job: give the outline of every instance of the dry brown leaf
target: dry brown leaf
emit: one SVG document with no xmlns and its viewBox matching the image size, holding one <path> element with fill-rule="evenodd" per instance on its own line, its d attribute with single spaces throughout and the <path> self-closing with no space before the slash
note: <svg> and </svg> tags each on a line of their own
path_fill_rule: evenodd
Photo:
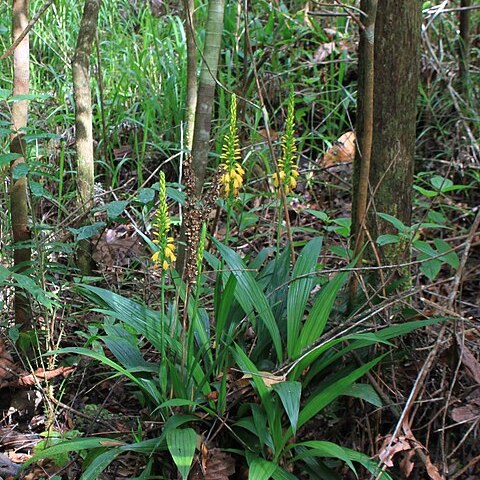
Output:
<svg viewBox="0 0 480 480">
<path fill-rule="evenodd" d="M 444 476 L 441 475 L 438 470 L 436 466 L 431 462 L 430 457 L 429 455 L 426 455 L 426 461 L 425 459 L 427 472 L 431 480 L 445 480 Z"/>
<path fill-rule="evenodd" d="M 273 385 L 279 383 L 285 382 L 285 376 L 281 375 L 282 376 L 275 375 L 267 371 L 259 371 L 258 374 L 263 380 L 266 386 L 269 388 Z M 244 379 L 252 379 L 254 375 L 250 374 L 246 374 L 241 378 Z"/>
<path fill-rule="evenodd" d="M 382 445 L 379 455 L 380 460 L 388 467 L 393 467 L 393 458 L 397 453 L 413 450 L 414 447 L 410 444 L 409 440 L 404 436 L 397 437 L 395 441 L 389 446 L 392 436 L 388 435 L 385 439 Z"/>
<path fill-rule="evenodd" d="M 121 225 L 115 228 L 106 230 L 102 235 L 100 239 L 96 238 L 93 243 L 96 248 L 92 256 L 94 261 L 105 268 L 120 267 L 125 267 L 129 265 L 131 261 L 145 254 L 145 252 L 133 228 L 128 226 Z"/>
<path fill-rule="evenodd" d="M 480 384 L 480 363 L 465 344 L 461 346 L 461 361 L 466 366 L 467 372 L 474 381 L 478 384 Z"/>
<path fill-rule="evenodd" d="M 230 454 L 223 452 L 219 448 L 214 448 L 209 450 L 205 467 L 205 480 L 229 480 L 229 477 L 235 473 L 235 462 L 233 458 Z"/>
<path fill-rule="evenodd" d="M 479 418 L 480 414 L 480 388 L 477 388 L 467 396 L 466 400 L 466 404 L 461 406 L 452 408 L 450 415 L 455 422 L 462 423 L 473 421 Z"/>
<path fill-rule="evenodd" d="M 326 153 L 323 159 L 323 164 L 327 167 L 329 167 L 336 164 L 349 162 L 353 161 L 355 154 L 355 148 L 356 137 L 354 131 L 349 131 L 342 135 Z"/>
<path fill-rule="evenodd" d="M 415 454 L 415 449 L 414 451 L 413 449 L 409 451 L 404 453 L 404 457 L 400 463 L 400 468 L 404 474 L 407 479 L 411 474 L 415 465 L 413 461 L 412 462 L 412 458 Z"/>
<path fill-rule="evenodd" d="M 326 43 L 325 43 L 319 46 L 315 52 L 313 59 L 313 63 L 317 64 L 322 62 L 328 58 L 332 53 L 335 49 L 336 45 L 334 41 Z"/>
</svg>

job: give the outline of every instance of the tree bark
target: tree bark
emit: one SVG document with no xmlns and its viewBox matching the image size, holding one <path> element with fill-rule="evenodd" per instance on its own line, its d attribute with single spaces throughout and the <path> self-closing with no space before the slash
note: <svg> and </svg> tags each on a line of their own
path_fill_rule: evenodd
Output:
<svg viewBox="0 0 480 480">
<path fill-rule="evenodd" d="M 373 240 L 377 239 L 379 235 L 397 232 L 391 224 L 378 217 L 376 213 L 382 212 L 392 215 L 408 226 L 411 222 L 414 155 L 416 135 L 416 110 L 418 87 L 418 75 L 421 17 L 421 3 L 416 0 L 383 0 L 378 2 L 375 29 L 373 137 L 372 144 L 370 182 L 373 195 L 374 208 L 370 210 L 367 221 L 367 226 Z M 381 261 L 387 263 L 402 263 L 410 258 L 410 246 L 408 241 L 380 248 Z"/>
<path fill-rule="evenodd" d="M 360 36 L 358 69 L 359 70 L 357 112 L 356 135 L 357 148 L 354 163 L 352 210 L 352 240 L 355 256 L 359 255 L 363 246 L 368 196 L 371 156 L 373 136 L 374 80 L 374 34 L 377 0 L 362 0 L 360 8 L 367 16 L 363 21 Z M 361 263 L 361 257 L 357 261 Z"/>
<path fill-rule="evenodd" d="M 216 82 L 224 20 L 224 0 L 210 0 L 209 3 L 204 50 L 203 49 L 202 65 L 198 87 L 191 155 L 191 169 L 189 182 L 193 184 L 191 190 L 195 192 L 195 199 L 190 199 L 189 203 L 192 207 L 198 205 L 197 212 L 186 209 L 183 216 L 179 239 L 179 245 L 176 266 L 179 273 L 183 277 L 187 259 L 187 251 L 192 251 L 198 241 L 199 228 L 191 229 L 191 227 L 201 212 L 201 198 L 208 162 L 208 156 L 210 148 L 210 138 L 212 111 L 213 107 Z"/>
<path fill-rule="evenodd" d="M 93 206 L 94 182 L 94 167 L 92 121 L 91 92 L 89 67 L 90 69 L 90 56 L 97 29 L 98 16 L 101 0 L 85 0 L 84 9 L 76 47 L 72 63 L 72 69 L 75 109 L 77 168 L 77 188 L 79 208 L 83 215 L 88 221 L 89 213 Z M 80 243 L 78 255 L 78 265 L 81 273 L 87 275 L 91 273 L 91 243 L 87 240 Z"/>
<path fill-rule="evenodd" d="M 27 126 L 28 116 L 28 100 L 19 100 L 12 103 L 12 130 L 10 151 L 20 156 L 11 163 L 12 177 L 11 181 L 10 200 L 11 220 L 14 243 L 29 241 L 31 237 L 28 225 L 28 203 L 27 180 L 26 175 L 16 178 L 19 166 L 26 163 L 26 144 L 23 138 L 24 133 L 20 130 Z M 13 72 L 13 96 L 29 94 L 29 37 L 27 33 L 14 50 L 13 59 L 14 63 Z M 31 326 L 32 314 L 27 294 L 17 288 L 14 300 L 15 320 L 22 330 L 28 330 Z M 28 24 L 28 16 L 29 4 L 28 0 L 13 0 L 12 33 L 12 39 L 14 43 L 20 36 Z M 30 247 L 14 248 L 14 262 L 15 270 L 19 273 L 30 268 L 31 254 Z"/>
<path fill-rule="evenodd" d="M 197 193 L 200 194 L 202 190 L 208 164 L 208 156 L 210 148 L 210 141 L 211 121 L 215 90 L 224 19 L 224 0 L 210 0 L 209 4 L 204 51 L 199 83 L 192 151 L 192 168 L 195 176 Z"/>
<path fill-rule="evenodd" d="M 195 34 L 194 21 L 194 0 L 184 0 L 185 20 L 186 43 L 187 51 L 187 84 L 186 107 L 186 138 L 185 143 L 188 150 L 192 149 L 195 121 L 195 115 L 197 100 L 197 62 Z"/>
</svg>

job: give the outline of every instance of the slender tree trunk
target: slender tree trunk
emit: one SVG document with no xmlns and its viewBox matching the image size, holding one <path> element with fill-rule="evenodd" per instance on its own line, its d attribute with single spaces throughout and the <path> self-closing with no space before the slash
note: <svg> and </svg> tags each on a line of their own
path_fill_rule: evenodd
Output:
<svg viewBox="0 0 480 480">
<path fill-rule="evenodd" d="M 359 56 L 359 84 L 358 91 L 356 135 L 357 146 L 354 164 L 352 218 L 352 238 L 354 246 L 355 255 L 358 255 L 363 245 L 368 196 L 371 156 L 373 136 L 374 80 L 374 34 L 377 0 L 362 0 L 361 9 L 367 15 L 363 23 L 363 27 L 360 35 Z"/>
<path fill-rule="evenodd" d="M 374 56 L 375 22 L 378 0 L 362 0 L 360 7 L 366 16 L 362 19 L 360 37 L 358 66 L 359 72 L 359 79 L 357 107 L 356 138 L 357 145 L 354 163 L 352 204 L 352 233 L 351 237 L 354 248 L 354 255 L 357 259 L 357 267 L 362 261 L 362 252 L 365 236 L 367 205 L 369 195 L 371 155 L 373 136 L 374 82 Z M 349 300 L 352 307 L 358 284 L 358 278 L 353 274 L 349 287 Z"/>
<path fill-rule="evenodd" d="M 208 160 L 211 125 L 211 121 L 215 90 L 224 19 L 224 0 L 210 0 L 209 5 L 202 65 L 198 89 L 198 94 L 192 150 L 192 166 L 196 182 L 196 190 L 199 195 L 202 190 L 208 164 Z"/>
<path fill-rule="evenodd" d="M 84 10 L 72 64 L 73 83 L 75 106 L 76 141 L 77 161 L 77 185 L 78 199 L 80 210 L 83 214 L 83 218 L 88 220 L 89 214 L 93 206 L 94 182 L 94 166 L 91 97 L 90 75 L 89 71 L 90 65 L 90 56 L 97 29 L 98 16 L 101 0 L 85 0 Z M 81 242 L 79 246 L 78 265 L 82 274 L 89 274 L 91 270 L 91 246 L 89 240 Z"/>
<path fill-rule="evenodd" d="M 10 193 L 11 209 L 11 218 L 14 243 L 30 241 L 30 230 L 28 226 L 28 208 L 27 177 L 23 175 L 17 178 L 18 167 L 26 162 L 26 144 L 23 138 L 24 133 L 19 131 L 27 126 L 28 112 L 28 100 L 20 100 L 12 103 L 12 127 L 14 132 L 11 137 L 11 152 L 20 156 L 12 162 L 11 167 L 12 176 Z M 13 57 L 14 64 L 13 71 L 13 96 L 29 94 L 29 35 L 27 34 L 14 50 Z M 28 16 L 29 4 L 28 0 L 13 0 L 12 33 L 13 43 L 20 36 L 28 24 Z M 32 318 L 31 309 L 26 292 L 17 289 L 15 294 L 14 305 L 16 323 L 26 330 L 30 328 Z M 29 247 L 14 248 L 14 265 L 17 272 L 21 272 L 30 267 L 31 251 Z"/>
<path fill-rule="evenodd" d="M 371 158 L 370 182 L 373 195 L 374 208 L 369 211 L 367 226 L 374 241 L 380 235 L 388 233 L 397 233 L 391 224 L 378 217 L 376 213 L 387 213 L 409 225 L 411 220 L 414 155 L 416 135 L 416 109 L 418 89 L 418 75 L 421 17 L 421 3 L 416 0 L 383 0 L 378 3 L 375 27 L 373 135 Z M 401 263 L 409 259 L 411 249 L 407 241 L 381 248 L 380 254 L 383 263 Z M 404 272 L 398 272 L 402 277 Z"/>
<path fill-rule="evenodd" d="M 202 60 L 202 65 L 198 87 L 191 155 L 191 170 L 188 181 L 193 184 L 191 190 L 195 192 L 196 199 L 189 199 L 190 210 L 199 208 L 199 211 L 191 211 L 187 208 L 184 213 L 180 233 L 180 239 L 176 266 L 181 276 L 183 276 L 187 259 L 187 252 L 194 250 L 198 240 L 199 229 L 194 226 L 196 219 L 201 213 L 202 206 L 200 201 L 208 163 L 208 156 L 210 148 L 210 136 L 212 112 L 223 29 L 224 13 L 224 0 L 210 0 L 209 3 L 205 42 Z"/>
<path fill-rule="evenodd" d="M 195 34 L 194 19 L 194 0 L 184 0 L 185 20 L 186 43 L 187 49 L 187 84 L 186 107 L 186 138 L 185 143 L 188 150 L 192 150 L 195 120 L 195 114 L 197 102 L 197 60 Z"/>
</svg>

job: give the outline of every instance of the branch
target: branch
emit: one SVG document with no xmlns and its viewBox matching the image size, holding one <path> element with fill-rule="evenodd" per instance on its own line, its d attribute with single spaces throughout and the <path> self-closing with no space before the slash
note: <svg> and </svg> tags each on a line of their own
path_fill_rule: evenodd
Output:
<svg viewBox="0 0 480 480">
<path fill-rule="evenodd" d="M 10 56 L 25 37 L 33 27 L 38 20 L 49 7 L 53 2 L 53 0 L 47 0 L 45 4 L 41 8 L 37 14 L 35 15 L 22 32 L 8 49 L 4 52 L 0 58 L 0 60 L 3 60 Z"/>
</svg>

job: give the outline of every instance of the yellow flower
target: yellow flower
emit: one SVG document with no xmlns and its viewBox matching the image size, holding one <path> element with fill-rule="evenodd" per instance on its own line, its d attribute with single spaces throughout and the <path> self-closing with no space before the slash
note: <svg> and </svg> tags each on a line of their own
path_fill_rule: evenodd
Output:
<svg viewBox="0 0 480 480">
<path fill-rule="evenodd" d="M 272 178 L 275 188 L 280 188 L 280 182 L 283 186 L 285 194 L 289 194 L 296 188 L 297 184 L 298 170 L 295 139 L 294 99 L 294 94 L 293 89 L 291 89 L 288 104 L 288 109 L 286 123 L 285 133 L 282 137 L 282 158 L 279 159 L 278 164 L 279 173 L 274 173 Z"/>
<path fill-rule="evenodd" d="M 171 265 L 176 260 L 174 240 L 173 237 L 169 236 L 170 230 L 170 219 L 168 213 L 168 207 L 166 197 L 166 185 L 164 173 L 161 171 L 159 183 L 159 194 L 160 200 L 154 224 L 156 230 L 155 237 L 152 241 L 154 244 L 158 246 L 158 250 L 153 253 L 151 258 L 156 269 L 160 264 L 164 270 L 168 269 Z"/>
<path fill-rule="evenodd" d="M 220 182 L 222 186 L 222 195 L 227 198 L 237 197 L 243 185 L 243 177 L 245 172 L 239 161 L 241 158 L 236 122 L 236 96 L 232 95 L 230 111 L 230 121 L 229 130 L 225 136 L 222 149 L 220 169 L 223 173 L 220 177 Z"/>
</svg>

